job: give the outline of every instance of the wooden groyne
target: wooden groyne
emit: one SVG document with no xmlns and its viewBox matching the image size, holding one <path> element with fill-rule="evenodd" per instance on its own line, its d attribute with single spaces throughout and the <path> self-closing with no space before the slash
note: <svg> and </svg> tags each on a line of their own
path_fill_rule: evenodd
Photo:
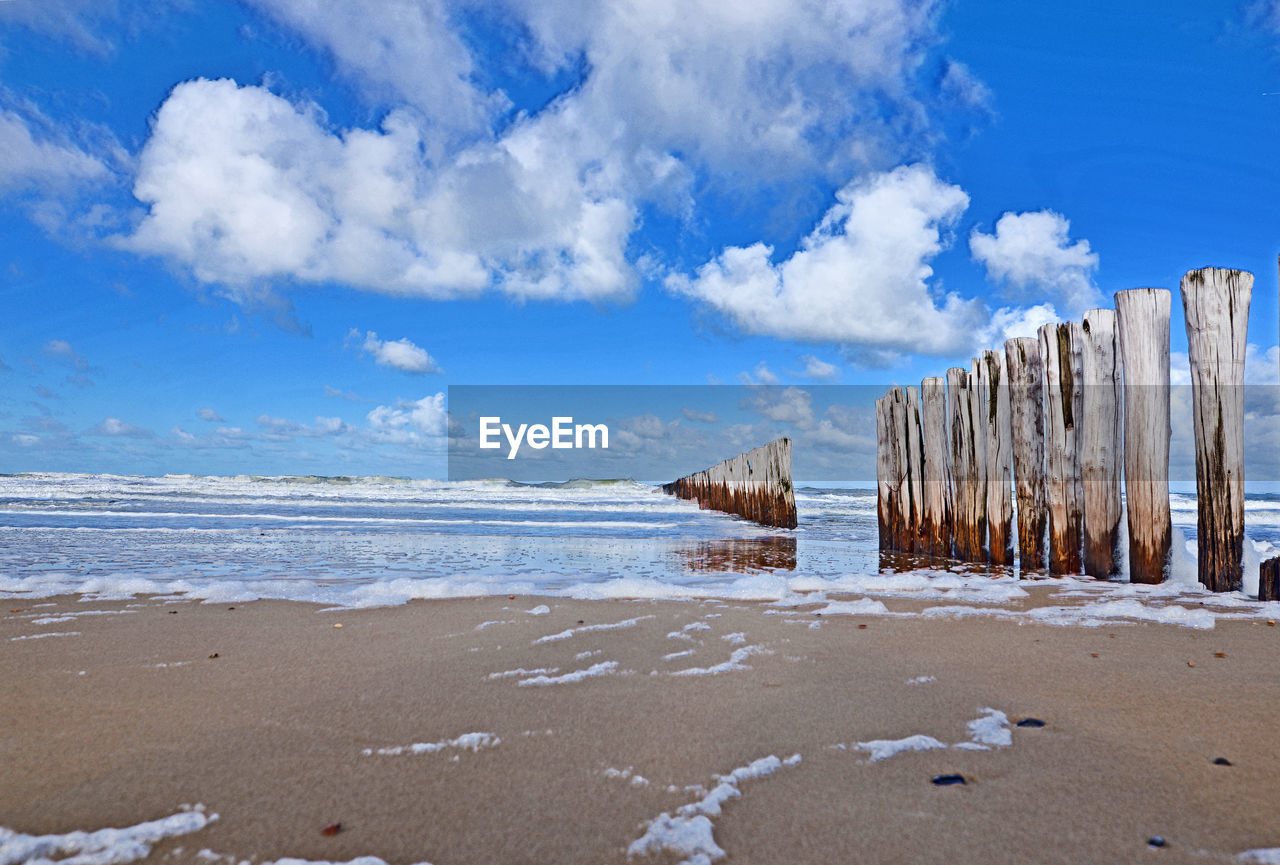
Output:
<svg viewBox="0 0 1280 865">
<path fill-rule="evenodd" d="M 983 353 L 979 363 L 978 393 L 980 404 L 980 419 L 985 447 L 984 473 L 986 481 L 985 499 L 988 540 L 988 558 L 995 565 L 1013 565 L 1012 526 L 1012 436 L 1007 361 L 1004 353 L 990 350 Z"/>
<path fill-rule="evenodd" d="M 1086 574 L 1103 579 L 1119 575 L 1126 560 L 1131 582 L 1158 583 L 1168 576 L 1172 535 L 1168 483 L 1170 432 L 1170 291 L 1142 287 L 1115 293 L 1115 309 L 1090 309 L 1080 321 L 1043 324 L 1036 338 L 1009 339 L 1001 351 L 985 351 L 969 369 L 953 367 L 943 377 L 925 377 L 919 389 L 894 387 L 877 404 L 880 549 L 999 564 L 1016 563 L 1023 573 Z M 1206 268 L 1189 272 L 1181 280 L 1193 390 L 1197 479 L 1199 578 L 1212 591 L 1236 591 L 1242 586 L 1244 363 L 1253 275 L 1237 270 Z M 1259 592 L 1280 594 L 1280 577 L 1269 573 Z M 1128 548 L 1122 549 L 1120 520 L 1127 510 Z"/>
<path fill-rule="evenodd" d="M 1044 324 L 1038 331 L 1045 373 L 1044 383 L 1046 486 L 1049 540 L 1048 551 L 1048 569 L 1051 574 L 1081 573 L 1081 539 L 1082 507 L 1077 442 L 1077 423 L 1082 411 L 1081 395 L 1083 330 L 1079 323 Z"/>
<path fill-rule="evenodd" d="M 1082 411 L 1079 435 L 1079 458 L 1083 492 L 1083 566 L 1085 574 L 1105 579 L 1119 572 L 1118 548 L 1122 510 L 1120 461 L 1122 436 L 1120 391 L 1121 369 L 1117 345 L 1116 312 L 1109 309 L 1094 309 L 1085 313 L 1083 318 Z"/>
<path fill-rule="evenodd" d="M 797 516 L 791 473 L 791 441 L 787 438 L 781 438 L 696 473 L 662 486 L 664 492 L 682 498 L 697 501 L 702 509 L 712 509 L 738 515 L 765 525 L 783 528 L 796 528 Z"/>
<path fill-rule="evenodd" d="M 1198 580 L 1212 591 L 1235 591 L 1241 587 L 1244 532 L 1244 479 L 1243 466 L 1244 368 L 1248 314 L 1254 277 L 1247 272 L 1217 268 L 1189 271 L 1181 280 L 1192 380 L 1192 409 L 1196 455 Z"/>
<path fill-rule="evenodd" d="M 1123 425 L 1124 483 L 1129 541 L 1128 560 L 1131 583 L 1161 583 L 1168 575 L 1172 534 L 1168 481 L 1171 428 L 1170 413 L 1170 292 L 1161 288 L 1138 288 L 1114 293 L 1123 371 L 1124 421 Z"/>
<path fill-rule="evenodd" d="M 1008 371 L 1013 473 L 1016 491 L 1018 548 L 1021 567 L 1024 572 L 1042 571 L 1045 561 L 1045 534 L 1047 523 L 1045 498 L 1044 458 L 1043 371 L 1038 340 L 1033 338 L 1014 338 L 1005 342 L 1005 352 Z"/>
</svg>

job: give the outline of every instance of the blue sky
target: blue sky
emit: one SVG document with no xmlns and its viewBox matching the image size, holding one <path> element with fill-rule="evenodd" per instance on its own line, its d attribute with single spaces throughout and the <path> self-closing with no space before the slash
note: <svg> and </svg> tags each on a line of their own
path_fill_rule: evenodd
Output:
<svg viewBox="0 0 1280 865">
<path fill-rule="evenodd" d="M 389 2 L 0 0 L 0 471 L 382 474 L 443 477 L 446 388 L 461 384 L 777 385 L 796 397 L 807 385 L 913 383 L 1035 327 L 1103 304 L 1119 289 L 1152 285 L 1175 289 L 1185 270 L 1216 264 L 1254 271 L 1248 380 L 1276 380 L 1280 132 L 1280 6 L 1275 2 L 1029 3 L 850 0 L 825 4 L 684 2 Z M 792 417 L 826 433 L 830 447 L 864 448 L 866 417 L 848 412 Z M 638 412 L 633 433 L 670 438 L 691 421 L 675 410 L 659 424 Z M 1173 350 L 1186 350 L 1181 313 L 1174 299 Z"/>
</svg>

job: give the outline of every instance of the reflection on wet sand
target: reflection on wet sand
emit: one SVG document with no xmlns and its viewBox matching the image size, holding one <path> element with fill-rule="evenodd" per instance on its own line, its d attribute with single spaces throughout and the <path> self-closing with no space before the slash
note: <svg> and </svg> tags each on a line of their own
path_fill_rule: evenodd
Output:
<svg viewBox="0 0 1280 865">
<path fill-rule="evenodd" d="M 887 571 L 898 573 L 919 570 L 949 571 L 954 573 L 990 575 L 994 578 L 1009 576 L 1016 573 L 1015 566 L 964 562 L 957 559 L 939 557 L 926 554 L 888 550 L 879 550 L 879 568 L 881 572 Z M 1020 575 L 1025 579 L 1035 578 L 1034 572 Z"/>
<path fill-rule="evenodd" d="M 674 552 L 677 559 L 690 570 L 700 572 L 749 572 L 767 570 L 794 570 L 796 566 L 796 538 L 781 536 L 760 538 L 723 539 L 692 543 L 676 548 Z"/>
</svg>

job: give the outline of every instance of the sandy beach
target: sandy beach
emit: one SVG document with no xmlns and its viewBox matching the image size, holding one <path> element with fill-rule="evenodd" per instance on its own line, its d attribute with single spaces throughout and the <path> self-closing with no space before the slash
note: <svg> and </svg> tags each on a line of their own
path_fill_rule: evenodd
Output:
<svg viewBox="0 0 1280 865">
<path fill-rule="evenodd" d="M 1264 619 L 1219 622 L 1210 630 L 1123 621 L 1091 629 L 969 617 L 815 616 L 813 610 L 734 602 L 584 601 L 530 597 L 416 602 L 395 608 L 327 610 L 301 603 L 204 604 L 160 599 L 103 602 L 63 597 L 3 604 L 0 663 L 0 824 L 16 838 L 135 826 L 198 805 L 217 820 L 154 844 L 148 861 L 257 863 L 291 857 L 339 862 L 372 855 L 394 864 L 678 862 L 708 848 L 679 827 L 707 830 L 728 863 L 865 862 L 1229 862 L 1246 850 L 1280 847 L 1275 811 L 1280 769 L 1274 734 L 1280 630 Z M 931 736 L 931 750 L 877 752 L 871 744 Z M 1033 589 L 1022 607 L 1047 603 L 1047 590 Z M 962 774 L 964 785 L 935 786 L 933 777 Z M 919 602 L 889 601 L 890 612 L 919 610 Z M 1026 717 L 1044 721 L 1043 728 L 1015 726 Z"/>
</svg>

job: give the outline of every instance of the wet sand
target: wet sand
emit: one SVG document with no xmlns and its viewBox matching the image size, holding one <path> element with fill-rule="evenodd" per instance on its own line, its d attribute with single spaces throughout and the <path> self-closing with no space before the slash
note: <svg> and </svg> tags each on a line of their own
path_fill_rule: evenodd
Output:
<svg viewBox="0 0 1280 865">
<path fill-rule="evenodd" d="M 1280 755 L 1275 731 L 1280 705 L 1280 629 L 1264 620 L 1220 622 L 1208 631 L 1158 624 L 1063 627 L 976 618 L 835 617 L 738 602 L 576 601 L 527 597 L 419 602 L 396 608 L 330 611 L 299 603 L 206 604 L 152 600 L 101 602 L 71 597 L 0 604 L 0 826 L 31 835 L 130 826 L 199 802 L 219 818 L 198 831 L 158 842 L 147 862 L 261 862 L 288 857 L 333 861 L 376 855 L 390 863 L 675 863 L 685 858 L 670 851 L 627 856 L 654 818 L 702 798 L 720 776 L 763 757 L 801 755 L 800 763 L 742 782 L 711 823 L 726 863 L 1228 862 L 1247 849 L 1280 847 Z M 873 763 L 856 742 L 924 734 L 950 744 L 969 741 L 968 725 L 988 708 L 1046 721 L 1044 728 L 1012 728 L 1012 745 L 985 751 L 954 749 L 904 753 Z M 610 662 L 605 675 L 548 685 L 519 684 L 532 677 L 498 672 L 554 668 L 556 677 Z M 481 731 L 501 740 L 478 750 L 446 745 L 420 753 L 380 754 L 376 750 L 452 740 Z M 736 648 L 745 668 L 698 676 L 670 673 L 729 662 Z M 130 610 L 39 625 L 34 618 L 87 610 Z M 962 773 L 964 786 L 934 787 L 933 776 Z M 628 628 L 572 630 L 639 618 Z M 891 610 L 919 609 L 919 603 L 886 601 Z"/>
</svg>

